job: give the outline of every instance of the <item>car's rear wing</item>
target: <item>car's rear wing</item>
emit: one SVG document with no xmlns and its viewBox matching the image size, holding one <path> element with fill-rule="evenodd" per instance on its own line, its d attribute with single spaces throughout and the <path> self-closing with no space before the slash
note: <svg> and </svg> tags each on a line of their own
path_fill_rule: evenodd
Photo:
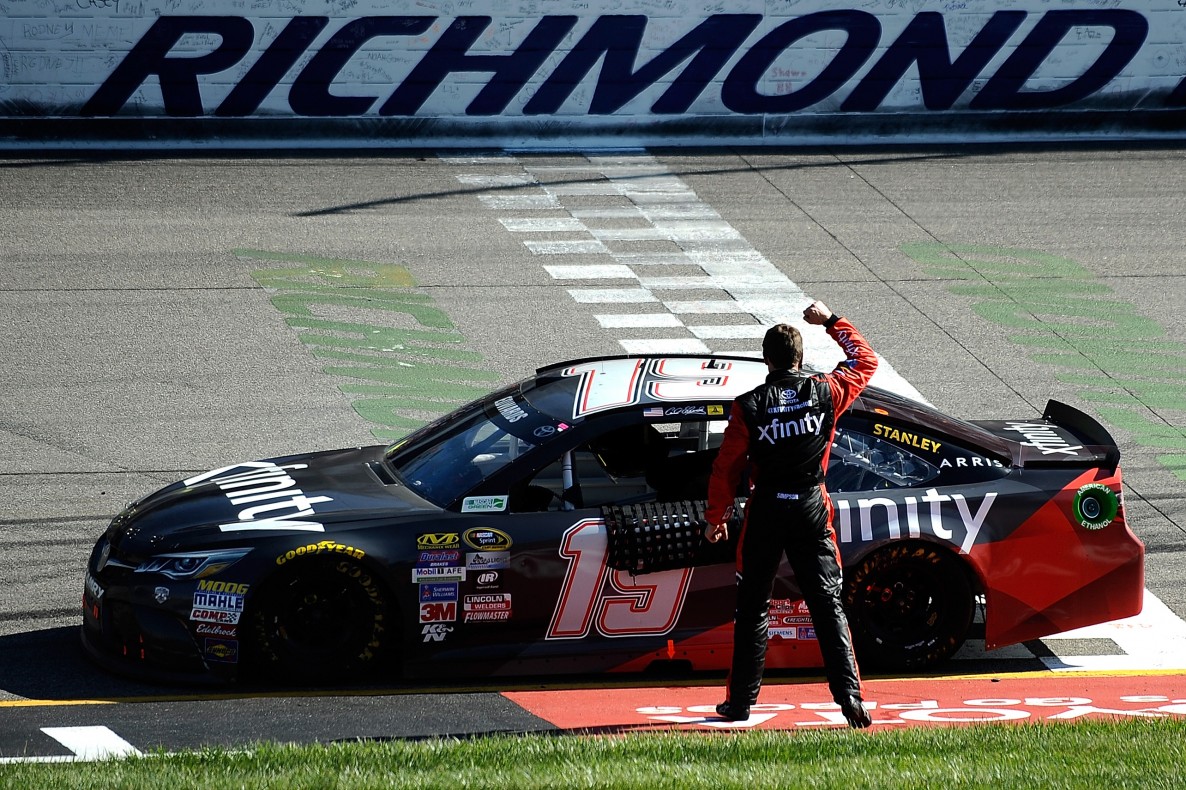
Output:
<svg viewBox="0 0 1186 790">
<path fill-rule="evenodd" d="M 1102 466 L 1113 471 L 1120 463 L 1120 450 L 1110 433 L 1103 425 L 1084 412 L 1064 403 L 1051 399 L 1047 404 L 1042 418 L 1072 431 L 1082 438 L 1085 444 L 1085 449 L 1091 449 L 1103 455 Z"/>
<path fill-rule="evenodd" d="M 976 424 L 1013 443 L 1016 448 L 1016 462 L 1023 467 L 1063 466 L 1070 464 L 1082 466 L 1096 466 L 1114 471 L 1120 462 L 1120 450 L 1107 429 L 1088 414 L 1067 404 L 1054 400 L 1049 400 L 1040 420 L 980 421 Z"/>
</svg>

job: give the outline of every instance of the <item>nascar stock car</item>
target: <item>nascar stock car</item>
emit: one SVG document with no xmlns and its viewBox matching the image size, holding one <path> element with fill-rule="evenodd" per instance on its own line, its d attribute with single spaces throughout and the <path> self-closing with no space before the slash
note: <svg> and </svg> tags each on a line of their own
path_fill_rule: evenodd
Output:
<svg viewBox="0 0 1186 790">
<path fill-rule="evenodd" d="M 586 359 L 546 367 L 524 380 L 475 401 L 391 444 L 236 463 L 174 483 L 127 506 L 95 544 L 84 578 L 82 640 L 89 654 L 108 667 L 162 679 L 282 678 L 290 682 L 343 682 L 376 670 L 413 678 L 643 671 L 661 666 L 700 670 L 727 669 L 731 647 L 735 547 L 703 538 L 707 482 L 733 398 L 765 380 L 766 366 L 753 358 L 721 356 L 628 357 Z M 1125 524 L 1118 448 L 1105 429 L 1081 411 L 1051 400 L 1041 418 L 969 422 L 870 387 L 839 420 L 827 472 L 846 580 L 843 594 L 859 659 L 868 667 L 900 671 L 927 667 L 948 659 L 967 638 L 982 601 L 984 640 L 989 649 L 1136 614 L 1142 603 L 1144 547 Z M 817 667 L 822 661 L 809 616 L 785 560 L 770 607 L 769 668 Z"/>
</svg>

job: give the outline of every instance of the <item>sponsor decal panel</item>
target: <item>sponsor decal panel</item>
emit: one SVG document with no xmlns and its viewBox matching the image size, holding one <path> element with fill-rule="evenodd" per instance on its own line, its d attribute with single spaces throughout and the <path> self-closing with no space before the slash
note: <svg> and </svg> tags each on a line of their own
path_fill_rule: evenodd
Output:
<svg viewBox="0 0 1186 790">
<path fill-rule="evenodd" d="M 423 642 L 442 642 L 453 630 L 454 627 L 439 623 L 424 625 L 422 630 Z"/>
<path fill-rule="evenodd" d="M 457 582 L 448 582 L 446 583 L 435 583 L 421 584 L 419 587 L 419 601 L 422 603 L 435 602 L 457 602 L 459 593 L 459 586 Z"/>
<path fill-rule="evenodd" d="M 459 533 L 452 532 L 450 533 L 427 533 L 418 535 L 416 542 L 419 550 L 459 548 L 460 544 L 460 538 Z"/>
<path fill-rule="evenodd" d="M 466 553 L 466 568 L 473 571 L 504 569 L 509 568 L 509 554 L 504 551 L 487 551 Z"/>
<path fill-rule="evenodd" d="M 507 495 L 491 495 L 489 496 L 481 496 L 467 497 L 463 499 L 461 513 L 477 513 L 502 512 L 506 510 L 507 504 Z"/>
<path fill-rule="evenodd" d="M 412 569 L 412 581 L 416 583 L 441 582 L 461 582 L 466 580 L 466 569 L 462 567 L 433 567 L 425 568 L 417 567 Z"/>
<path fill-rule="evenodd" d="M 207 659 L 224 663 L 237 663 L 239 659 L 239 641 L 232 639 L 220 639 L 206 638 L 204 642 L 204 654 Z"/>
<path fill-rule="evenodd" d="M 456 566 L 460 564 L 461 557 L 461 553 L 459 549 L 441 549 L 437 550 L 428 550 L 419 552 L 417 560 L 417 565 L 423 567 L 443 567 Z"/>
<path fill-rule="evenodd" d="M 434 602 L 422 603 L 420 607 L 419 619 L 420 623 L 426 623 L 449 622 L 456 621 L 457 617 L 457 604 L 455 600 L 450 602 Z"/>
<path fill-rule="evenodd" d="M 512 546 L 512 540 L 510 536 L 501 530 L 489 528 L 472 528 L 465 531 L 463 536 L 466 544 L 479 551 L 506 551 Z"/>
</svg>

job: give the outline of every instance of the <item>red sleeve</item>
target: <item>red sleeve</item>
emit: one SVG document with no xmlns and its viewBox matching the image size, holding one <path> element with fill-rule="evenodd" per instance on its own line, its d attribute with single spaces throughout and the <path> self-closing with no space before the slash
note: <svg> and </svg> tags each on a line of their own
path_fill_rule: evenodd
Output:
<svg viewBox="0 0 1186 790">
<path fill-rule="evenodd" d="M 711 526 L 725 521 L 734 503 L 735 494 L 748 461 L 749 433 L 740 407 L 735 401 L 731 409 L 730 418 L 723 437 L 721 446 L 714 463 L 709 485 L 706 519 Z"/>
<path fill-rule="evenodd" d="M 875 353 L 857 329 L 846 318 L 839 318 L 832 326 L 826 328 L 827 333 L 835 340 L 845 353 L 846 359 L 837 365 L 834 371 L 825 377 L 831 388 L 835 415 L 839 416 L 858 396 L 865 389 L 878 366 L 878 360 Z"/>
</svg>

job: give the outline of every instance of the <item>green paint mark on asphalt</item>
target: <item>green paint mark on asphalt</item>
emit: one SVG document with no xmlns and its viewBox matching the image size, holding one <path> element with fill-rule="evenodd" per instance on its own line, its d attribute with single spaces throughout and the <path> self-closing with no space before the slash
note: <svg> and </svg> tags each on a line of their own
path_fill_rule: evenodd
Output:
<svg viewBox="0 0 1186 790">
<path fill-rule="evenodd" d="M 934 276 L 961 281 L 950 286 L 952 293 L 977 299 L 973 309 L 985 319 L 1019 333 L 1008 336 L 1012 342 L 1036 350 L 1029 355 L 1035 361 L 1077 372 L 1058 372 L 1058 380 L 1081 387 L 1080 397 L 1099 405 L 1096 410 L 1104 421 L 1131 434 L 1134 442 L 1141 446 L 1179 450 L 1186 449 L 1186 417 L 1163 412 L 1186 412 L 1186 344 L 1165 339 L 1165 329 L 1137 312 L 1132 304 L 1115 298 L 1110 287 L 1097 281 L 1095 274 L 1074 261 L 1034 250 L 930 243 L 905 245 L 901 249 Z M 1186 480 L 1186 454 L 1159 455 L 1157 461 L 1181 480 Z"/>
<path fill-rule="evenodd" d="M 280 311 L 315 357 L 329 362 L 322 371 L 341 380 L 339 390 L 355 397 L 351 402 L 356 413 L 377 426 L 371 433 L 380 441 L 392 441 L 492 389 L 499 377 L 490 371 L 457 363 L 481 363 L 482 355 L 462 348 L 465 340 L 444 312 L 432 304 L 430 296 L 415 292 L 416 282 L 406 267 L 371 262 L 242 249 L 234 252 L 241 257 L 291 265 L 252 271 L 254 280 L 272 293 L 271 302 Z"/>
</svg>

